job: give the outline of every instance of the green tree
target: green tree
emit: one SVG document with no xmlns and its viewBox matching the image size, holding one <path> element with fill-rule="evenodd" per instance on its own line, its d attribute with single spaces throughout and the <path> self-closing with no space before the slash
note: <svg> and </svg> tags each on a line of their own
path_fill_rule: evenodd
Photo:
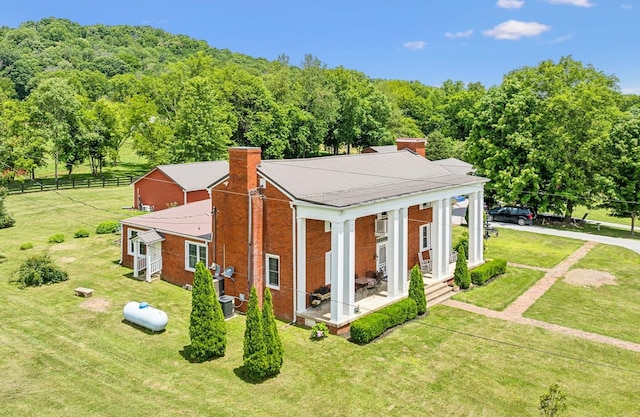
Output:
<svg viewBox="0 0 640 417">
<path fill-rule="evenodd" d="M 552 384 L 550 387 L 548 392 L 540 397 L 540 403 L 538 408 L 541 412 L 541 416 L 546 417 L 557 417 L 567 409 L 566 399 L 566 395 L 563 393 L 558 384 Z"/>
<path fill-rule="evenodd" d="M 415 265 L 411 271 L 409 289 L 409 298 L 413 299 L 416 303 L 419 315 L 424 314 L 427 310 L 427 306 L 423 277 L 420 269 L 418 265 Z"/>
<path fill-rule="evenodd" d="M 640 107 L 633 107 L 620 118 L 614 125 L 611 132 L 609 148 L 610 150 L 608 162 L 612 168 L 602 172 L 606 197 L 602 206 L 610 209 L 615 216 L 631 218 L 631 236 L 635 235 L 635 222 L 640 212 Z"/>
<path fill-rule="evenodd" d="M 250 380 L 257 381 L 262 380 L 268 376 L 270 363 L 267 354 L 267 348 L 265 342 L 262 315 L 260 311 L 256 288 L 252 286 L 249 298 L 246 314 L 246 325 L 244 337 L 243 361 L 246 375 Z"/>
<path fill-rule="evenodd" d="M 189 353 L 192 360 L 200 362 L 213 358 L 224 356 L 227 343 L 225 322 L 221 307 L 218 301 L 213 284 L 211 273 L 202 262 L 197 262 L 192 290 L 192 306 L 189 330 L 191 345 Z"/>
<path fill-rule="evenodd" d="M 452 138 L 444 136 L 440 131 L 437 130 L 430 133 L 427 139 L 425 147 L 425 154 L 428 159 L 433 160 L 438 160 L 450 158 L 455 156 L 455 145 Z"/>
<path fill-rule="evenodd" d="M 265 287 L 262 315 L 262 320 L 268 365 L 268 376 L 274 376 L 279 373 L 283 363 L 283 347 L 277 326 L 273 311 L 273 305 L 271 293 L 269 288 Z"/>
<path fill-rule="evenodd" d="M 534 68 L 526 67 L 513 71 L 505 76 L 501 85 L 491 88 L 479 103 L 479 108 L 471 134 L 466 146 L 467 161 L 473 163 L 479 175 L 491 178 L 491 182 L 487 184 L 487 193 L 505 202 L 531 205 L 539 211 L 563 212 L 568 220 L 576 204 L 592 205 L 599 198 L 599 185 L 593 182 L 598 173 L 609 168 L 602 165 L 607 152 L 606 145 L 611 126 L 617 114 L 617 79 L 565 56 L 557 63 L 546 60 Z"/>
<path fill-rule="evenodd" d="M 454 283 L 462 289 L 466 289 L 470 287 L 471 282 L 467 264 L 467 257 L 466 252 L 464 246 L 460 245 L 458 248 L 458 255 L 455 268 L 454 275 Z"/>
</svg>

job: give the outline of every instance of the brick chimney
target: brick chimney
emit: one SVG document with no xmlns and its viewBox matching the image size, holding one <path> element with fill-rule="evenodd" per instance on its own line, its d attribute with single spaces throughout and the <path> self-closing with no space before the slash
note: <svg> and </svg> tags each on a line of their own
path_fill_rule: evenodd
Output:
<svg viewBox="0 0 640 417">
<path fill-rule="evenodd" d="M 423 138 L 399 138 L 396 140 L 397 146 L 397 150 L 399 151 L 403 149 L 408 149 L 425 158 L 425 144 L 426 140 Z"/>
<path fill-rule="evenodd" d="M 258 187 L 257 167 L 261 161 L 261 149 L 258 147 L 235 147 L 229 149 L 229 190 L 237 192 L 247 192 Z"/>
</svg>

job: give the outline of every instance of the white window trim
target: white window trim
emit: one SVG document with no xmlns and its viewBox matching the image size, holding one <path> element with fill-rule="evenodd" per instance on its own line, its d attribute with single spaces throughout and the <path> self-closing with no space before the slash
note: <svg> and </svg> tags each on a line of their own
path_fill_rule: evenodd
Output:
<svg viewBox="0 0 640 417">
<path fill-rule="evenodd" d="M 266 286 L 273 289 L 278 290 L 280 289 L 281 277 L 281 267 L 280 256 L 271 254 L 265 254 L 265 275 L 266 273 L 265 280 Z M 269 283 L 269 276 L 270 272 L 269 267 L 269 259 L 276 259 L 278 262 L 278 268 L 277 272 L 278 276 L 278 284 L 274 285 Z"/>
<path fill-rule="evenodd" d="M 331 222 L 329 221 L 325 221 L 324 224 L 324 229 L 325 233 L 331 232 Z"/>
<path fill-rule="evenodd" d="M 428 224 L 421 225 L 419 231 L 419 237 L 420 241 L 419 243 L 420 251 L 426 251 L 432 248 L 432 244 L 431 239 L 432 241 L 431 232 L 431 223 L 426 223 Z M 427 246 L 423 245 L 424 241 L 425 234 L 426 232 L 427 242 Z"/>
<path fill-rule="evenodd" d="M 205 265 L 208 265 L 208 254 L 207 245 L 199 242 L 191 241 L 185 241 L 185 251 L 184 255 L 185 265 L 185 270 L 195 272 L 195 268 L 191 268 L 189 265 L 189 246 L 192 245 L 196 246 L 197 248 L 204 247 L 205 249 L 205 257 L 204 262 L 199 256 L 200 252 L 198 249 L 197 254 L 198 258 L 196 263 L 202 261 L 203 261 Z"/>
<path fill-rule="evenodd" d="M 432 206 L 430 201 L 426 203 L 422 203 L 419 205 L 419 209 L 422 210 L 429 208 Z"/>
<path fill-rule="evenodd" d="M 132 239 L 136 237 L 131 235 L 135 231 L 136 235 L 144 232 L 143 230 L 134 229 L 132 228 L 128 228 L 127 231 L 127 254 L 131 256 L 135 256 L 135 252 L 132 248 Z"/>
</svg>

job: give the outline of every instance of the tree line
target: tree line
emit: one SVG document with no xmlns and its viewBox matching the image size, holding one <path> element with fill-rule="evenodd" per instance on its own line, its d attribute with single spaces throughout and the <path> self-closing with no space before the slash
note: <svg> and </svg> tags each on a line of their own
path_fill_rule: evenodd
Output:
<svg viewBox="0 0 640 417">
<path fill-rule="evenodd" d="M 311 54 L 298 65 L 291 64 L 285 54 L 272 62 L 214 48 L 204 42 L 145 26 L 83 26 L 65 19 L 50 18 L 21 24 L 18 28 L 0 27 L 0 163 L 6 179 L 20 174 L 31 175 L 50 159 L 69 175 L 79 164 L 89 161 L 94 175 L 100 175 L 105 164 L 117 164 L 122 146 L 128 142 L 150 165 L 224 159 L 229 145 L 261 147 L 264 158 L 299 158 L 393 143 L 397 137 L 427 137 L 427 157 L 436 160 L 455 156 L 475 165 L 478 174 L 491 178 L 486 195 L 495 200 L 532 205 L 535 209 L 570 214 L 577 203 L 590 206 L 602 203 L 624 217 L 636 213 L 640 187 L 638 138 L 639 96 L 620 93 L 617 79 L 569 57 L 517 69 L 505 75 L 502 84 L 486 88 L 481 84 L 447 80 L 441 86 L 428 86 L 416 81 L 370 79 L 365 73 L 341 67 L 329 68 Z"/>
</svg>

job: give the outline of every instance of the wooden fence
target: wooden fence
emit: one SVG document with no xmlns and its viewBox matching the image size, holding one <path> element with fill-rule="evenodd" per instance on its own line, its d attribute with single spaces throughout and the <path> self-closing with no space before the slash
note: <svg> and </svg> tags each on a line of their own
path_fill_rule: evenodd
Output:
<svg viewBox="0 0 640 417">
<path fill-rule="evenodd" d="M 66 179 L 58 178 L 58 180 L 52 179 L 25 180 L 24 182 L 11 182 L 5 185 L 10 194 L 35 192 L 70 189 L 99 187 L 98 188 L 112 187 L 127 186 L 137 179 L 137 176 L 121 176 L 123 177 L 101 178 Z"/>
</svg>

